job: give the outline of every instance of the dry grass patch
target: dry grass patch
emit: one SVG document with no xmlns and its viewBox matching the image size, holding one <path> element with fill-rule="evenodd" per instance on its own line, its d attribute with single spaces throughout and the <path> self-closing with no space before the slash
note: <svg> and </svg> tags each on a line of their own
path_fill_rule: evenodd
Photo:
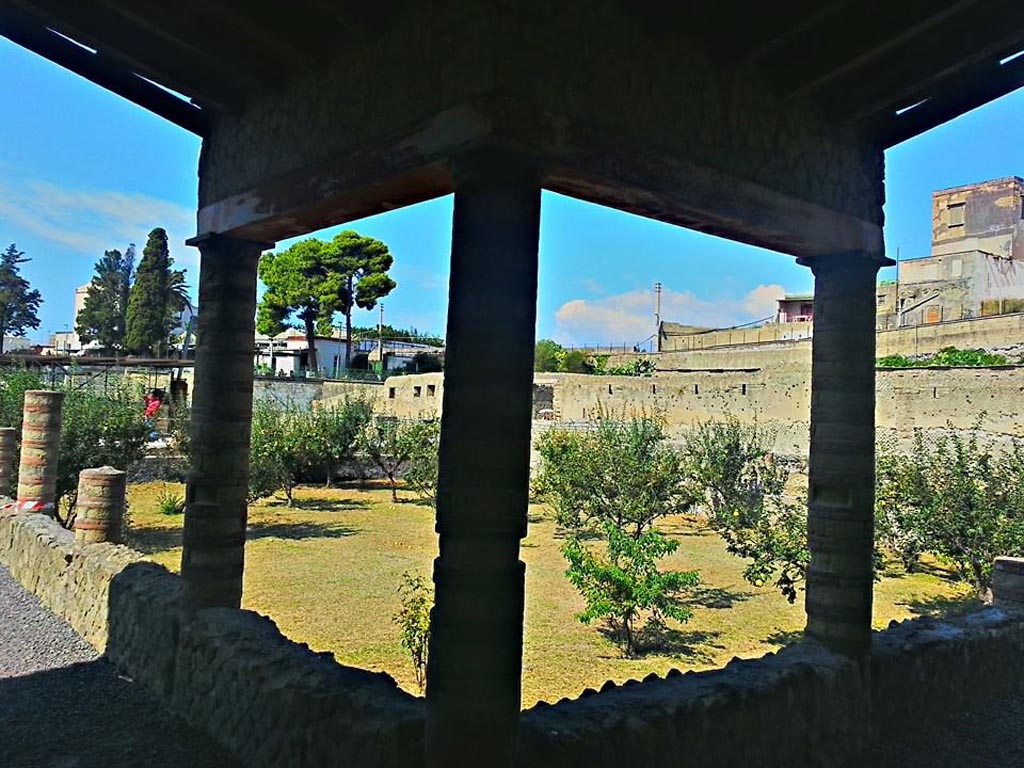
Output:
<svg viewBox="0 0 1024 768">
<path fill-rule="evenodd" d="M 296 508 L 288 509 L 279 501 L 262 501 L 251 506 L 243 606 L 271 616 L 287 636 L 320 651 L 332 651 L 341 662 L 390 673 L 405 689 L 416 692 L 413 671 L 392 619 L 399 607 L 398 589 L 403 571 L 428 576 L 438 548 L 431 509 L 411 502 L 392 503 L 387 488 L 370 486 L 333 489 L 301 488 L 296 491 Z M 684 517 L 666 519 L 664 529 L 682 540 L 679 551 L 667 560 L 667 567 L 700 570 L 703 585 L 694 596 L 694 618 L 670 632 L 665 648 L 640 659 L 625 659 L 596 626 L 582 626 L 573 616 L 584 604 L 565 577 L 558 529 L 535 507 L 521 556 L 527 565 L 526 630 L 524 649 L 523 706 L 570 697 L 610 679 L 619 682 L 674 668 L 697 669 L 718 667 L 733 657 L 757 657 L 799 637 L 804 621 L 803 604 L 790 605 L 774 588 L 754 588 L 742 579 L 743 561 L 727 553 L 719 537 Z M 950 583 L 944 570 L 933 565 L 920 574 L 894 574 L 875 585 L 875 625 L 883 628 L 890 620 L 963 608 L 971 599 L 969 586 Z M 181 515 L 166 516 L 156 513 L 156 499 L 164 487 L 181 491 L 181 486 L 149 482 L 129 487 L 133 544 L 172 570 L 179 569 Z"/>
</svg>

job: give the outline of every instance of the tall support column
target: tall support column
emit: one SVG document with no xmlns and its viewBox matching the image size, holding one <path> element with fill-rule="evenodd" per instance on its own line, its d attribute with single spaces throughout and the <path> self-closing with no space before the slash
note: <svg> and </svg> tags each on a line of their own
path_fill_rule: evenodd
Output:
<svg viewBox="0 0 1024 768">
<path fill-rule="evenodd" d="M 533 360 L 535 334 L 540 200 L 539 178 L 520 158 L 496 151 L 481 151 L 459 161 L 455 168 L 455 196 L 436 529 L 440 536 L 440 555 L 434 563 L 435 598 L 427 675 L 427 764 L 432 768 L 467 765 L 489 768 L 511 763 L 521 702 L 522 634 L 525 566 L 519 559 L 519 546 L 527 525 Z"/>
<path fill-rule="evenodd" d="M 887 262 L 881 254 L 856 252 L 800 261 L 812 268 L 815 278 L 812 354 L 808 540 L 811 554 L 806 586 L 807 635 L 843 653 L 858 656 L 868 652 L 870 644 L 873 580 L 875 348 L 876 273 Z"/>
<path fill-rule="evenodd" d="M 187 478 L 181 573 L 186 581 L 188 607 L 240 607 L 247 514 L 247 496 L 252 408 L 257 266 L 264 244 L 213 236 L 194 241 L 201 253 L 196 359 L 191 418 L 192 465 Z"/>
</svg>

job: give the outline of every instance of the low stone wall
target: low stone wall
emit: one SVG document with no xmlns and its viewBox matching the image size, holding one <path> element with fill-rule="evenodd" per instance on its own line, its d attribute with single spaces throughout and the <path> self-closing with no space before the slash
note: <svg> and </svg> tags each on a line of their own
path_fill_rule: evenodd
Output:
<svg viewBox="0 0 1024 768">
<path fill-rule="evenodd" d="M 1008 603 L 949 620 L 919 619 L 899 623 L 875 635 L 872 656 L 859 664 L 809 641 L 754 660 L 735 660 L 721 670 L 669 674 L 586 692 L 578 699 L 538 705 L 523 713 L 515 765 L 519 768 L 619 768 L 624 764 L 640 767 L 821 766 L 857 765 L 856 756 L 871 740 L 933 714 L 958 710 L 969 702 L 1024 691 L 1024 608 Z M 187 720 L 210 733 L 249 766 L 287 768 L 366 766 L 417 768 L 423 765 L 425 702 L 401 691 L 389 676 L 339 665 L 330 654 L 319 654 L 282 636 L 271 620 L 249 611 L 210 608 L 184 618 L 181 579 L 127 549 L 107 544 L 73 545 L 68 533 L 44 516 L 0 514 L 0 562 L 47 605 L 100 647 L 123 672 L 152 691 Z"/>
<path fill-rule="evenodd" d="M 272 768 L 412 767 L 422 765 L 424 701 L 401 691 L 390 676 L 339 665 L 330 654 L 318 654 L 282 636 L 273 621 L 248 610 L 206 609 L 186 619 L 182 609 L 182 579 L 126 548 L 107 544 L 74 545 L 72 535 L 49 518 L 36 514 L 0 514 L 0 562 L 30 591 L 100 650 L 124 673 L 154 693 L 187 721 L 209 733 L 249 766 Z"/>
<path fill-rule="evenodd" d="M 141 559 L 141 555 L 125 547 L 107 543 L 75 545 L 73 534 L 42 514 L 15 515 L 0 512 L 0 561 L 25 588 L 37 596 L 54 613 L 65 620 L 97 650 L 104 651 L 107 641 L 109 589 L 112 580 L 130 564 Z"/>
</svg>

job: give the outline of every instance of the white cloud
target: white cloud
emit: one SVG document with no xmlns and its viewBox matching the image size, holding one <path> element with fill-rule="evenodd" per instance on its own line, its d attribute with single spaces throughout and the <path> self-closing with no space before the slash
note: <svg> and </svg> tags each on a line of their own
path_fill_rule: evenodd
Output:
<svg viewBox="0 0 1024 768">
<path fill-rule="evenodd" d="M 131 242 L 136 243 L 140 255 L 149 231 L 155 227 L 163 227 L 168 233 L 171 254 L 179 268 L 187 268 L 190 285 L 196 286 L 198 278 L 198 251 L 184 245 L 184 240 L 195 233 L 195 211 L 176 203 L 143 195 L 106 190 L 69 188 L 43 181 L 27 181 L 16 184 L 0 179 L 0 217 L 7 225 L 33 234 L 52 243 L 80 252 L 83 258 L 93 262 L 106 250 L 114 248 L 123 249 Z"/>
<path fill-rule="evenodd" d="M 575 299 L 567 302 L 557 309 L 555 339 L 562 343 L 579 345 L 593 343 L 634 343 L 644 340 L 654 333 L 655 298 L 652 290 L 637 290 L 595 300 Z M 759 285 L 745 295 L 733 297 L 728 296 L 712 299 L 700 297 L 691 292 L 679 292 L 666 289 L 662 291 L 661 316 L 663 320 L 691 325 L 710 327 L 729 327 L 774 315 L 777 300 L 785 293 L 783 287 L 778 285 Z"/>
</svg>

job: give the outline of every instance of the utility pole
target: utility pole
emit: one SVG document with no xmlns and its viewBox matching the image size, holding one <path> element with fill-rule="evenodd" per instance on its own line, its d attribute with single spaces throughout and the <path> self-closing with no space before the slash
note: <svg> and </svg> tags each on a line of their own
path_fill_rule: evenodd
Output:
<svg viewBox="0 0 1024 768">
<path fill-rule="evenodd" d="M 661 319 L 661 306 L 662 282 L 655 282 L 654 286 L 655 300 L 655 336 L 654 351 L 661 352 L 661 347 L 660 327 Z"/>
<path fill-rule="evenodd" d="M 383 338 L 384 305 L 382 301 L 379 305 L 378 339 L 378 353 L 381 366 L 381 373 L 384 374 L 384 361 Z"/>
</svg>

